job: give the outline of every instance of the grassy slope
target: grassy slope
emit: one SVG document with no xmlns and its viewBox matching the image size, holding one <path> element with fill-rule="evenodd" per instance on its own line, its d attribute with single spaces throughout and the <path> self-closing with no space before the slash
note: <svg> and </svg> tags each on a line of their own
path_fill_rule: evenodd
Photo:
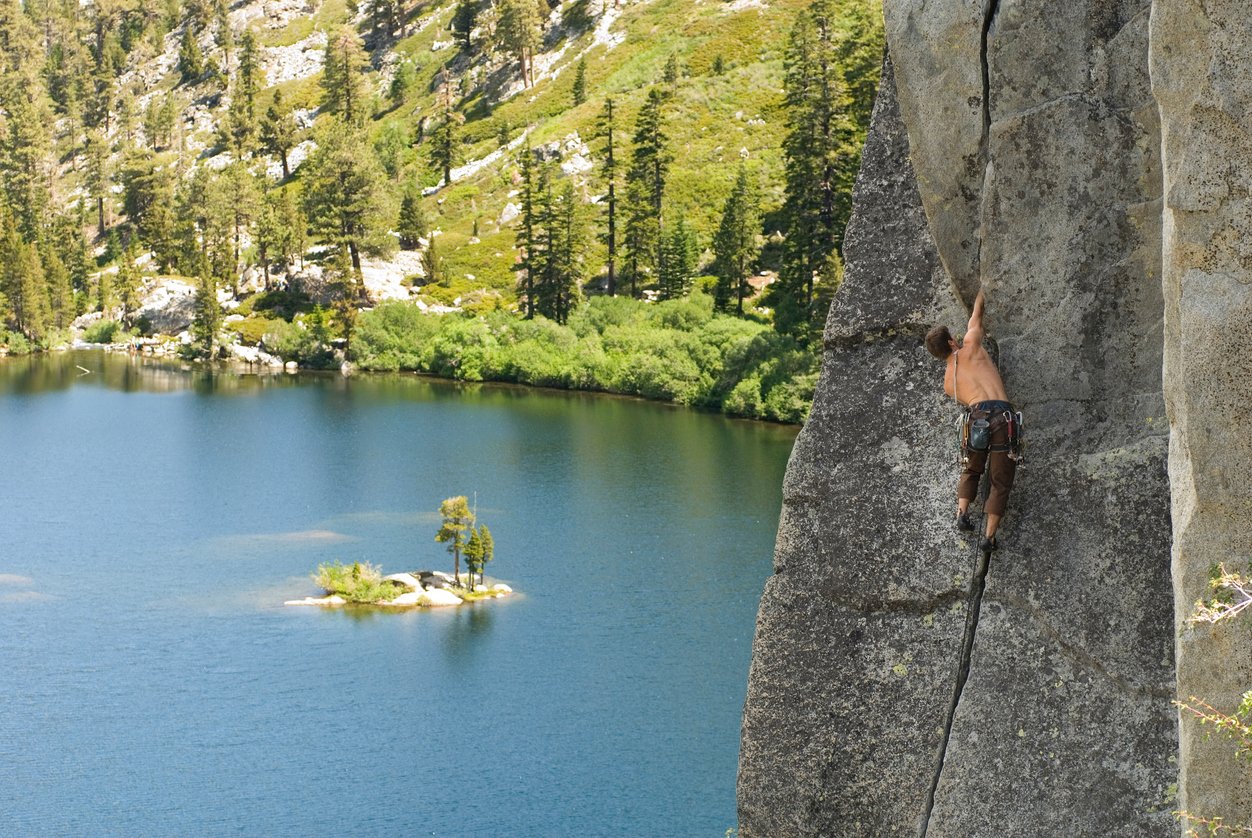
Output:
<svg viewBox="0 0 1252 838">
<path fill-rule="evenodd" d="M 492 106 L 486 89 L 464 86 L 461 161 L 477 160 L 498 149 L 502 129 L 515 138 L 529 125 L 532 145 L 542 145 L 576 133 L 591 146 L 597 168 L 603 157 L 597 125 L 607 95 L 618 103 L 618 154 L 626 160 L 635 117 L 651 85 L 662 78 L 667 60 L 676 55 L 685 74 L 673 87 L 666 127 L 676 154 L 668 185 L 668 213 L 684 212 L 707 248 L 741 158 L 761 183 L 767 211 L 781 203 L 782 49 L 795 14 L 805 4 L 796 0 L 777 0 L 767 8 L 732 9 L 729 4 L 697 0 L 647 0 L 625 6 L 612 31 L 626 35 L 624 41 L 610 48 L 593 44 L 594 18 L 581 33 L 568 25 L 561 40 L 549 39 L 548 50 L 564 50 L 555 79 L 540 79 L 533 88 Z M 509 154 L 502 161 L 443 189 L 426 201 L 431 224 L 441 230 L 440 248 L 457 294 L 484 285 L 511 294 L 515 283 L 512 226 L 497 223 L 513 188 L 514 158 Z M 414 63 L 417 79 L 413 95 L 396 108 L 386 101 L 381 78 L 371 73 L 382 104 L 369 129 L 374 136 L 394 130 L 411 137 L 422 114 L 438 115 L 433 81 L 446 62 L 459 74 L 474 66 L 482 79 L 483 56 L 462 56 L 456 46 L 432 47 L 450 42 L 451 1 L 419 6 L 409 24 L 410 35 L 390 46 L 399 58 Z M 405 150 L 406 173 L 428 186 L 439 184 L 439 175 L 429 163 L 426 146 Z M 303 106 L 314 104 L 320 91 L 314 78 L 283 84 L 284 95 Z M 348 19 L 344 0 L 326 0 L 315 16 L 318 26 L 332 29 Z M 572 104 L 574 66 L 582 55 L 587 61 L 588 100 L 576 108 Z M 288 33 L 269 34 L 269 43 L 289 43 L 309 33 L 309 19 L 296 19 Z M 585 13 L 586 0 L 563 6 L 566 21 Z M 586 186 L 590 196 L 602 190 L 598 168 Z M 720 54 L 727 68 L 722 75 L 713 75 L 713 63 Z M 470 244 L 475 216 L 480 220 L 478 243 Z M 517 74 L 512 67 L 492 78 Z M 263 107 L 272 94 L 266 90 L 260 99 Z"/>
</svg>

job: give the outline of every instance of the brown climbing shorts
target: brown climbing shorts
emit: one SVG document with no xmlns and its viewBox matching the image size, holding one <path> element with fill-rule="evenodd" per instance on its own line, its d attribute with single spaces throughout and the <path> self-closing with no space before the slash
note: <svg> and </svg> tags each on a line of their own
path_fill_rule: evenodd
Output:
<svg viewBox="0 0 1252 838">
<path fill-rule="evenodd" d="M 1003 402 L 981 402 L 970 406 L 970 420 L 985 419 L 989 422 L 991 451 L 968 451 L 968 461 L 961 474 L 957 489 L 957 498 L 973 502 L 977 495 L 979 482 L 984 471 L 989 469 L 991 484 L 990 492 L 984 504 L 984 513 L 994 515 L 1003 515 L 1007 506 L 1007 499 L 1013 484 L 1017 463 L 1009 455 L 1009 430 L 1005 410 L 1011 411 L 1012 407 Z"/>
</svg>

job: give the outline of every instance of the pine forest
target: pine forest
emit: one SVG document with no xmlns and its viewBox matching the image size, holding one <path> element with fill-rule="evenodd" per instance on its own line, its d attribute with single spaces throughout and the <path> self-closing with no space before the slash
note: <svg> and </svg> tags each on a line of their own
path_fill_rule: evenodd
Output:
<svg viewBox="0 0 1252 838">
<path fill-rule="evenodd" d="M 489 380 L 630 394 L 776 421 L 803 422 L 816 384 L 823 322 L 842 273 L 840 246 L 883 57 L 881 9 L 873 0 L 249 0 L 93 0 L 0 0 L 0 344 L 11 355 L 104 343 L 153 354 L 318 368 L 407 370 L 472 381 Z"/>
</svg>

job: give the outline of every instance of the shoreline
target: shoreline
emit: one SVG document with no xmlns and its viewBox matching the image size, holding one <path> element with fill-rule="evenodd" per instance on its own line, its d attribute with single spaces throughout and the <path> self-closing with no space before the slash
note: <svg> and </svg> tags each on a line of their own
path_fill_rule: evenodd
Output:
<svg viewBox="0 0 1252 838">
<path fill-rule="evenodd" d="M 135 350 L 130 344 L 91 344 L 76 342 L 71 344 L 19 354 L 0 352 L 0 361 L 48 355 L 68 354 L 75 352 L 101 352 L 113 355 L 123 355 L 138 360 L 177 365 L 183 369 L 230 370 L 246 375 L 288 376 L 298 374 L 326 377 L 335 376 L 346 378 L 361 375 L 373 377 L 413 377 L 457 387 L 484 387 L 557 394 L 619 399 L 666 407 L 675 410 L 688 410 L 733 421 L 782 428 L 802 429 L 803 424 L 742 416 L 703 406 L 682 404 L 671 400 L 652 399 L 635 394 L 590 388 L 567 388 L 498 379 L 472 380 L 453 378 L 416 370 L 381 370 L 363 369 L 350 361 L 338 369 L 323 369 L 299 366 L 294 362 L 285 362 L 281 365 L 251 361 L 236 357 L 214 360 L 181 358 L 177 353 Z M 178 345 L 175 338 L 161 343 L 148 337 L 145 347 L 162 343 Z"/>
</svg>

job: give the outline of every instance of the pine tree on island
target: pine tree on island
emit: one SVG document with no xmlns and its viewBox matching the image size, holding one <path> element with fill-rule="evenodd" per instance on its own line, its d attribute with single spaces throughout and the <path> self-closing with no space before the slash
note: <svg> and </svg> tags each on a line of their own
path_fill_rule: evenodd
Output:
<svg viewBox="0 0 1252 838">
<path fill-rule="evenodd" d="M 468 500 L 464 495 L 445 499 L 441 504 L 439 510 L 442 520 L 441 526 L 435 537 L 436 542 L 448 544 L 447 550 L 454 556 L 454 578 L 460 584 L 460 559 L 467 542 L 467 531 L 472 530 L 476 518 L 468 506 Z"/>
</svg>

